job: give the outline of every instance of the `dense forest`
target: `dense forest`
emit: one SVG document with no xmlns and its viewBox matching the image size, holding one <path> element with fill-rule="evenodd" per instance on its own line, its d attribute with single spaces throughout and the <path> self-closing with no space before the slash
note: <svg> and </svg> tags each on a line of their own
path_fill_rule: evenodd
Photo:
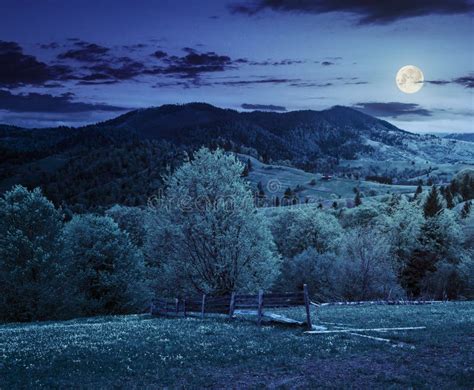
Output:
<svg viewBox="0 0 474 390">
<path fill-rule="evenodd" d="M 107 166 L 95 150 L 83 156 L 79 165 L 62 166 L 64 190 L 57 187 L 61 175 L 45 187 L 45 191 L 17 186 L 4 193 L 0 201 L 0 320 L 5 321 L 27 321 L 90 315 L 145 311 L 150 298 L 156 295 L 178 295 L 204 292 L 211 295 L 225 295 L 232 291 L 253 291 L 257 288 L 299 290 L 307 282 L 314 298 L 321 301 L 408 298 L 462 299 L 474 297 L 474 239 L 463 231 L 465 221 L 472 219 L 471 200 L 474 196 L 474 176 L 470 170 L 460 174 L 447 186 L 424 189 L 420 185 L 414 195 L 389 195 L 372 202 L 355 193 L 355 207 L 320 208 L 316 205 L 300 204 L 285 207 L 259 208 L 255 193 L 245 179 L 246 165 L 220 148 L 214 151 L 204 148 L 181 156 L 182 163 L 173 168 L 174 155 L 165 163 L 160 145 L 151 142 L 104 149 L 114 166 Z M 92 213 L 84 208 L 77 212 L 52 202 L 48 197 L 61 193 L 72 198 L 76 195 L 67 186 L 84 189 L 88 179 L 86 167 L 91 167 L 105 182 L 94 195 L 81 194 L 84 204 L 103 205 Z M 159 161 L 156 172 L 168 172 L 147 185 L 151 192 L 163 188 L 142 207 L 135 207 L 150 194 L 135 191 L 144 185 L 139 176 L 142 169 L 149 169 L 155 158 Z M 117 201 L 115 191 L 104 184 L 114 179 L 115 167 L 136 175 L 130 182 L 115 181 L 113 186 L 122 186 L 131 196 L 120 199 L 125 205 L 105 206 Z M 134 156 L 132 168 L 128 160 L 121 160 L 124 150 L 127 156 Z"/>
<path fill-rule="evenodd" d="M 148 197 L 164 188 L 163 177 L 174 171 L 185 159 L 201 146 L 207 146 L 210 150 L 221 149 L 257 159 L 263 163 L 300 168 L 307 172 L 329 173 L 357 180 L 361 178 L 378 183 L 419 184 L 431 185 L 437 183 L 446 186 L 458 169 L 455 165 L 466 159 L 467 163 L 474 159 L 474 145 L 428 136 L 415 135 L 399 129 L 388 123 L 346 107 L 336 107 L 323 111 L 300 111 L 284 113 L 253 112 L 247 113 L 221 109 L 201 102 L 183 105 L 167 105 L 150 109 L 133 111 L 112 120 L 76 129 L 63 127 L 31 130 L 10 126 L 0 126 L 0 191 L 6 191 L 18 183 L 30 189 L 41 187 L 43 194 L 55 204 L 68 212 L 104 211 L 116 204 L 131 206 L 146 206 Z M 446 171 L 437 168 L 452 160 L 453 169 Z M 253 183 L 253 190 L 259 192 L 258 183 Z M 298 188 L 289 188 L 292 194 L 298 193 Z M 289 193 L 290 203 L 296 199 Z M 352 162 L 348 166 L 341 161 Z"/>
</svg>

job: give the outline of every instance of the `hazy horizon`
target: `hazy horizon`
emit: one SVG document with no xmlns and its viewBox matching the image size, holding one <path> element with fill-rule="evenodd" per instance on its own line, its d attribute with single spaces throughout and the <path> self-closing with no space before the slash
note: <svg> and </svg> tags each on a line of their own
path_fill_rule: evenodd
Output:
<svg viewBox="0 0 474 390">
<path fill-rule="evenodd" d="M 133 111 L 159 108 L 164 105 L 181 105 L 197 103 L 201 103 L 210 104 L 206 102 L 189 102 L 185 103 L 168 103 L 157 106 L 152 106 L 128 110 L 121 113 L 118 113 L 102 120 L 93 121 L 79 125 L 56 124 L 53 126 L 27 126 L 29 125 L 19 126 L 28 129 L 44 129 L 54 127 L 60 127 L 64 126 L 72 128 L 80 128 L 86 126 L 93 125 L 103 121 L 111 120 Z M 402 127 L 404 122 L 400 122 L 401 126 L 395 124 L 397 121 L 384 118 L 378 118 L 385 121 L 386 121 L 402 130 L 417 134 L 431 134 L 440 136 L 444 136 L 457 133 L 462 134 L 472 134 L 474 131 L 456 132 L 417 131 L 409 130 Z M 275 110 L 255 109 L 251 110 L 242 108 L 224 107 L 213 105 L 215 107 L 223 109 L 231 109 L 238 112 L 252 112 L 256 111 L 271 112 L 279 114 L 284 114 L 299 111 L 306 111 L 303 109 L 285 110 L 283 111 Z M 339 105 L 335 105 L 315 110 L 317 109 L 306 109 L 306 110 L 319 112 L 329 110 Z M 356 108 L 347 106 L 342 106 L 362 112 L 364 112 Z M 0 125 L 11 125 L 11 124 L 0 122 Z"/>
</svg>

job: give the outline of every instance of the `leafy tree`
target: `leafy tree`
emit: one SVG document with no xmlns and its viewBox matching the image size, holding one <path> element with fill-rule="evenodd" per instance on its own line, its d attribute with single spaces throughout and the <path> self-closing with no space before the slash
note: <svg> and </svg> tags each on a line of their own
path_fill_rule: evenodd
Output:
<svg viewBox="0 0 474 390">
<path fill-rule="evenodd" d="M 401 295 L 401 290 L 397 280 L 395 269 L 395 265 L 391 259 L 389 242 L 385 236 L 369 228 L 356 228 L 346 232 L 342 241 L 341 255 L 337 259 L 337 272 L 335 278 L 335 291 L 338 296 L 345 300 L 351 300 L 384 299 Z"/>
<path fill-rule="evenodd" d="M 146 210 L 138 207 L 129 207 L 120 205 L 116 205 L 106 211 L 106 216 L 109 216 L 119 225 L 120 229 L 128 233 L 132 243 L 139 248 L 143 247 L 146 232 L 144 222 L 146 218 Z"/>
<path fill-rule="evenodd" d="M 403 268 L 405 263 L 418 245 L 418 240 L 421 233 L 421 229 L 425 221 L 423 211 L 416 203 L 407 201 L 403 196 L 398 202 L 390 213 L 380 213 L 378 217 L 373 220 L 372 226 L 375 227 L 387 237 L 389 244 L 391 248 L 391 252 L 397 261 L 399 267 Z"/>
<path fill-rule="evenodd" d="M 344 214 L 341 215 L 340 222 L 344 229 L 350 228 L 363 227 L 371 226 L 379 223 L 377 219 L 380 215 L 381 211 L 375 207 L 371 205 L 362 204 L 358 207 L 348 209 L 344 210 Z"/>
<path fill-rule="evenodd" d="M 67 275 L 71 310 L 80 315 L 87 315 L 129 313 L 141 310 L 145 307 L 147 299 L 143 258 L 141 253 L 131 241 L 128 234 L 120 230 L 119 226 L 109 217 L 102 217 L 90 214 L 76 216 L 64 226 L 63 237 L 64 244 L 63 257 L 69 261 Z"/>
<path fill-rule="evenodd" d="M 310 290 L 311 297 L 320 301 L 325 301 L 337 299 L 336 274 L 337 274 L 336 261 L 336 255 L 330 252 L 321 254 L 313 248 L 309 247 L 292 258 L 288 258 L 284 260 L 281 274 L 277 282 L 277 288 L 283 291 L 302 291 L 304 284 L 307 284 Z"/>
<path fill-rule="evenodd" d="M 61 305 L 61 278 L 63 266 L 59 252 L 59 240 L 62 223 L 61 213 L 42 194 L 39 188 L 29 191 L 23 186 L 15 186 L 12 190 L 5 193 L 0 200 L 0 321 L 24 321 L 41 320 L 54 317 L 58 314 L 57 310 Z"/>
<path fill-rule="evenodd" d="M 269 288 L 279 272 L 279 259 L 276 253 L 271 233 L 263 216 L 256 212 L 251 191 L 241 176 L 243 165 L 233 157 L 218 149 L 214 153 L 203 147 L 194 155 L 194 160 L 184 164 L 168 179 L 165 202 L 152 213 L 147 224 L 147 257 L 154 260 L 170 291 L 196 291 L 211 294 L 225 294 L 237 290 L 247 290 L 254 291 L 258 288 Z"/>
<path fill-rule="evenodd" d="M 275 240 L 280 253 L 286 257 L 292 257 L 311 247 L 320 253 L 334 251 L 338 248 L 343 231 L 336 217 L 319 209 L 306 207 L 296 209 L 292 208 L 284 210 L 274 222 L 272 227 Z"/>
</svg>

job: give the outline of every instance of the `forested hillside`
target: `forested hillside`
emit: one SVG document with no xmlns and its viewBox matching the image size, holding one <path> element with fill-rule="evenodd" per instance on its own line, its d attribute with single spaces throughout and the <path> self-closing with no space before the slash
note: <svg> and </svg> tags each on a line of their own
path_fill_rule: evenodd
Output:
<svg viewBox="0 0 474 390">
<path fill-rule="evenodd" d="M 144 205 L 147 198 L 163 185 L 163 175 L 170 172 L 183 161 L 184 156 L 204 145 L 213 150 L 218 147 L 245 155 L 266 163 L 298 168 L 310 173 L 335 174 L 357 180 L 370 177 L 387 182 L 417 185 L 421 180 L 426 184 L 449 182 L 457 171 L 474 162 L 474 144 L 470 143 L 408 133 L 386 122 L 346 107 L 337 106 L 325 111 L 299 111 L 283 113 L 255 112 L 238 112 L 201 103 L 165 106 L 133 111 L 112 120 L 80 128 L 25 129 L 9 126 L 0 126 L 0 190 L 7 190 L 15 184 L 21 184 L 30 188 L 41 186 L 45 194 L 57 205 L 67 205 L 77 210 L 98 209 L 118 203 L 128 205 Z"/>
</svg>

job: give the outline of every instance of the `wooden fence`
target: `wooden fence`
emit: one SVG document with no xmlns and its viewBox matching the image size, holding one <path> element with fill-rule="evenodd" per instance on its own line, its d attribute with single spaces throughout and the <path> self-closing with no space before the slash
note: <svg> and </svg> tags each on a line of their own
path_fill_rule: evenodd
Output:
<svg viewBox="0 0 474 390">
<path fill-rule="evenodd" d="M 200 297 L 184 298 L 179 299 L 175 298 L 171 299 L 161 298 L 154 299 L 151 303 L 149 312 L 153 315 L 182 316 L 185 317 L 191 313 L 199 313 L 202 319 L 208 313 L 227 314 L 229 318 L 233 318 L 236 312 L 245 314 L 245 312 L 256 312 L 258 325 L 261 325 L 265 308 L 286 308 L 300 306 L 305 306 L 306 314 L 306 324 L 309 329 L 312 329 L 310 310 L 310 301 L 307 286 L 304 285 L 303 291 L 294 293 L 264 293 L 263 289 L 256 294 L 241 294 L 233 293 L 227 296 L 213 297 L 204 294 Z"/>
</svg>

